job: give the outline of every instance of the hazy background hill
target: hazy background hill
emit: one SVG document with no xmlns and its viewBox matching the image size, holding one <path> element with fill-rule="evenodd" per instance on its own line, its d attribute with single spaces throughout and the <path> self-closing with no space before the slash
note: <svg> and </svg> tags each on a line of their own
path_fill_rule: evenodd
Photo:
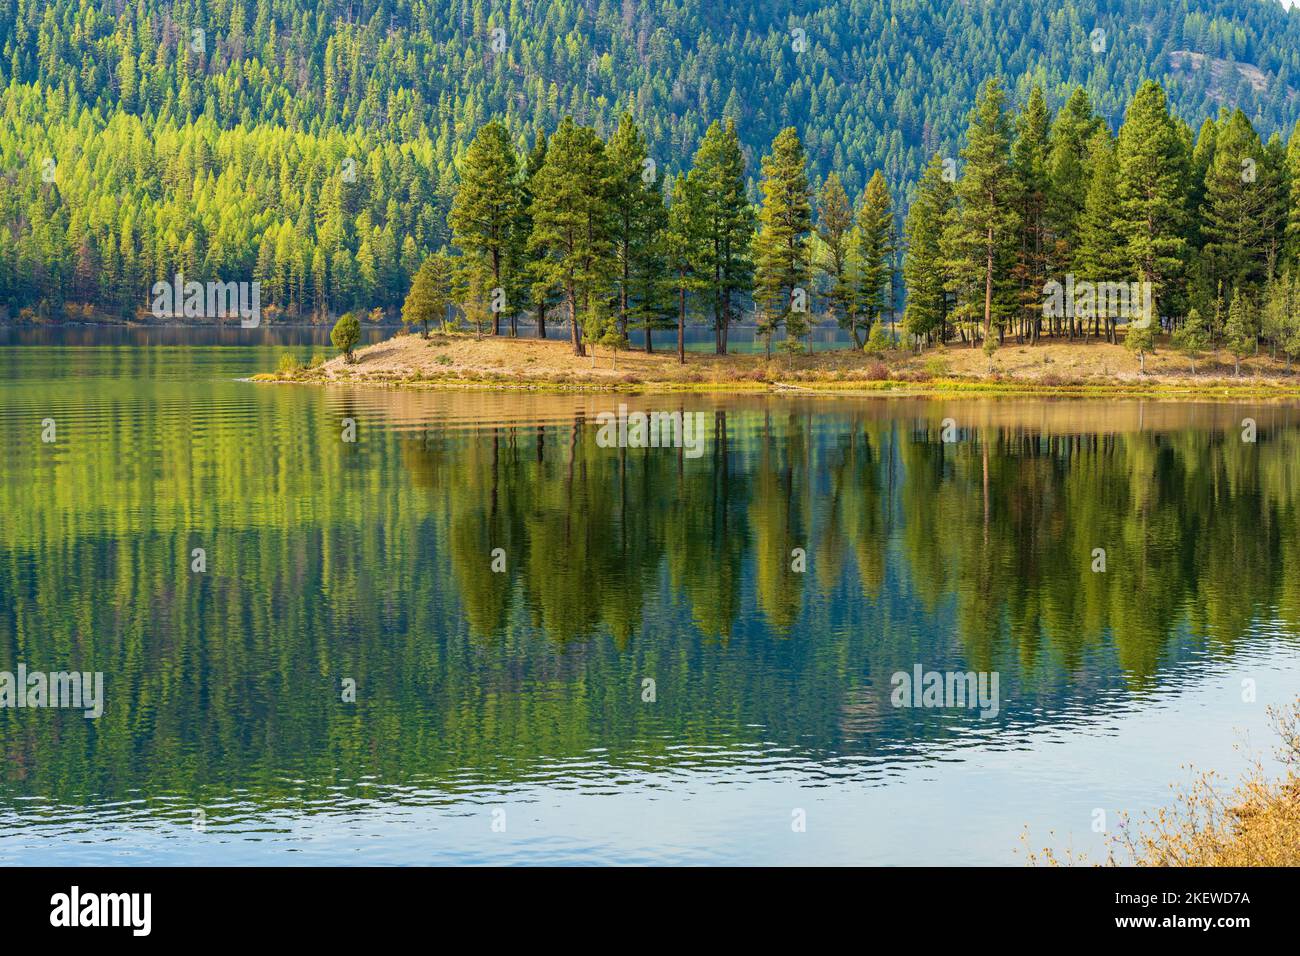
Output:
<svg viewBox="0 0 1300 956">
<path fill-rule="evenodd" d="M 711 119 L 734 116 L 755 177 L 758 158 L 781 127 L 798 126 L 815 179 L 836 168 L 851 196 L 881 167 L 896 195 L 905 196 L 930 153 L 954 154 L 978 85 L 990 74 L 1002 73 L 1017 100 L 1041 80 L 1055 109 L 1078 82 L 1112 124 L 1143 77 L 1161 79 L 1177 112 L 1194 127 L 1225 103 L 1241 106 L 1264 135 L 1289 132 L 1300 113 L 1300 13 L 1262 0 L 1110 0 L 1069 4 L 1052 0 L 845 0 L 825 4 L 516 0 L 507 4 L 462 0 L 186 0 L 0 0 L 0 80 L 5 86 L 0 142 L 7 174 L 0 189 L 0 296 L 12 304 L 82 296 L 125 310 L 160 262 L 178 262 L 195 272 L 281 267 L 284 283 L 327 285 L 346 299 L 389 305 L 399 300 L 415 263 L 446 240 L 445 214 L 457 157 L 480 123 L 500 115 L 524 145 L 569 112 L 608 133 L 623 110 L 631 110 L 649 139 L 652 154 L 669 172 L 686 165 Z M 349 159 L 360 175 L 339 185 L 335 173 Z"/>
</svg>

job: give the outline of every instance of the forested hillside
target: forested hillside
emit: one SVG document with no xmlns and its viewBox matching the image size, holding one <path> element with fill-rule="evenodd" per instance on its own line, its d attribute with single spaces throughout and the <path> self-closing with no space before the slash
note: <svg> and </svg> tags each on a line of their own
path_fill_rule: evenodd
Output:
<svg viewBox="0 0 1300 956">
<path fill-rule="evenodd" d="M 0 303 L 54 316 L 70 301 L 125 315 L 143 305 L 149 282 L 180 269 L 190 277 L 258 276 L 268 303 L 297 315 L 400 305 L 417 266 L 451 239 L 447 221 L 463 151 L 484 122 L 500 119 L 522 155 L 567 115 L 609 137 L 625 111 L 635 119 L 663 175 L 686 169 L 713 120 L 733 119 L 745 159 L 749 196 L 758 201 L 759 158 L 783 127 L 797 128 L 814 184 L 835 170 L 849 196 L 858 196 L 878 169 L 895 197 L 906 197 L 933 153 L 956 156 L 976 90 L 993 73 L 1007 77 L 1011 101 L 1021 104 L 1037 81 L 1055 111 L 1078 83 L 1112 129 L 1144 76 L 1162 80 L 1174 112 L 1194 127 L 1224 104 L 1239 106 L 1262 134 L 1289 133 L 1300 113 L 1300 14 L 1257 0 L 1106 0 L 1071 4 L 1036 0 L 843 0 L 834 3 L 554 2 L 227 0 L 0 0 L 0 143 L 5 173 L 0 185 Z"/>
</svg>

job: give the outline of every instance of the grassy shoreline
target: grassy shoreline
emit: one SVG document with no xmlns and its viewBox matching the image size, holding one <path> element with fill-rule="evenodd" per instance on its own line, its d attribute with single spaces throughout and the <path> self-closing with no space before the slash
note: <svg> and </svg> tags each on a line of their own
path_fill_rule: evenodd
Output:
<svg viewBox="0 0 1300 956">
<path fill-rule="evenodd" d="M 1051 342 L 1028 345 L 1007 344 L 995 356 L 991 375 L 983 352 L 961 347 L 934 349 L 918 354 L 898 349 L 876 357 L 850 348 L 793 356 L 688 354 L 683 366 L 673 352 L 597 352 L 596 356 L 576 357 L 567 341 L 484 337 L 458 333 L 436 333 L 426 339 L 416 335 L 400 335 L 355 351 L 351 364 L 339 356 L 307 366 L 290 363 L 275 371 L 252 376 L 253 381 L 413 389 L 626 393 L 715 393 L 905 396 L 1026 396 L 1076 398 L 1117 397 L 1212 400 L 1300 400 L 1300 374 L 1264 354 L 1242 361 L 1240 378 L 1235 375 L 1231 359 L 1211 352 L 1198 361 L 1198 375 L 1190 375 L 1187 360 L 1165 348 L 1147 357 L 1144 374 L 1136 357 L 1121 346 L 1100 342 Z"/>
<path fill-rule="evenodd" d="M 1173 802 L 1157 811 L 1134 818 L 1121 812 L 1119 824 L 1108 838 L 1106 858 L 1095 860 L 1066 848 L 1033 848 L 1027 830 L 1021 838 L 1029 865 L 1081 865 L 1185 867 L 1292 867 L 1300 865 L 1300 774 L 1295 768 L 1300 757 L 1300 697 L 1287 705 L 1269 708 L 1270 723 L 1279 741 L 1275 747 L 1276 768 L 1266 768 L 1262 756 L 1256 753 L 1243 777 L 1235 783 L 1215 772 L 1196 772 L 1188 785 L 1172 788 Z"/>
</svg>

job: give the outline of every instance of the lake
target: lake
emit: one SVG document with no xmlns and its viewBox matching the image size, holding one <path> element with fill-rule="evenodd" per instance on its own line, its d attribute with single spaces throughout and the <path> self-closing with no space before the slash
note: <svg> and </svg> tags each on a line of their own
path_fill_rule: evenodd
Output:
<svg viewBox="0 0 1300 956">
<path fill-rule="evenodd" d="M 1300 413 L 1295 406 L 1023 399 L 592 395 L 355 389 L 245 383 L 288 349 L 301 358 L 327 351 L 325 332 L 67 329 L 0 334 L 0 671 L 103 673 L 102 716 L 65 708 L 0 707 L 0 863 L 694 863 L 1019 864 L 1022 838 L 1098 854 L 1120 815 L 1164 807 L 1190 764 L 1238 775 L 1252 753 L 1271 754 L 1266 708 L 1293 700 L 1300 681 Z M 608 447 L 599 430 L 622 402 L 629 412 L 679 412 L 700 426 L 694 447 Z M 895 688 L 917 673 L 996 675 L 994 707 L 899 696 Z"/>
</svg>

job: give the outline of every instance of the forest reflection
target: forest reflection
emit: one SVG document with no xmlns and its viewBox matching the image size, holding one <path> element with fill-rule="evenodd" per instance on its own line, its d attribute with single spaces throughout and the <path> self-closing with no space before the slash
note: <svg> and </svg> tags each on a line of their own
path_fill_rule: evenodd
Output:
<svg viewBox="0 0 1300 956">
<path fill-rule="evenodd" d="M 96 722 L 56 712 L 0 712 L 6 791 L 70 800 L 133 794 L 250 792 L 269 802 L 373 782 L 431 781 L 453 795 L 548 771 L 597 748 L 611 761 L 654 769 L 731 759 L 758 739 L 822 761 L 923 749 L 953 734 L 940 715 L 890 709 L 889 674 L 917 664 L 1001 671 L 1004 721 L 1038 720 L 1081 690 L 1156 688 L 1165 668 L 1198 652 L 1227 655 L 1261 623 L 1285 640 L 1300 626 L 1296 467 L 1300 433 L 1291 408 L 903 401 L 890 403 L 644 398 L 644 408 L 707 410 L 707 451 L 694 460 L 675 448 L 601 448 L 595 437 L 600 398 L 537 399 L 513 420 L 469 399 L 339 393 L 324 410 L 313 394 L 287 389 L 233 409 L 196 399 L 184 410 L 135 405 L 105 389 L 106 434 L 73 420 L 67 448 L 34 451 L 7 418 L 4 437 L 23 449 L 0 469 L 0 665 L 105 671 L 107 712 Z M 1246 412 L 1258 417 L 1258 440 L 1243 443 L 1237 423 Z M 337 440 L 343 417 L 362 422 L 357 444 Z M 189 555 L 199 545 L 209 554 L 206 574 L 190 573 Z M 646 676 L 659 686 L 654 707 L 640 697 Z M 341 700 L 342 680 L 356 680 L 356 703 Z M 1106 572 L 1093 572 L 1095 548 L 1106 549 Z"/>
</svg>

